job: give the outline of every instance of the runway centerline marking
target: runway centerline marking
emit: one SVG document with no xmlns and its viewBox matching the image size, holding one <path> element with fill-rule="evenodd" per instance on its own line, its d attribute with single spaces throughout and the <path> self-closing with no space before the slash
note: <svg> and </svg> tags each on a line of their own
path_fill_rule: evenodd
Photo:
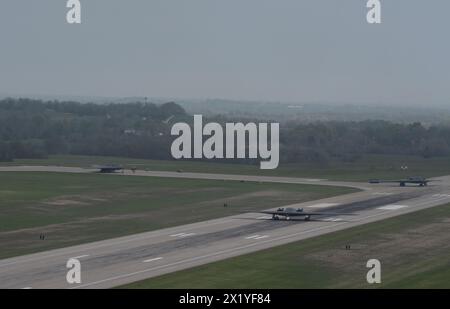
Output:
<svg viewBox="0 0 450 309">
<path fill-rule="evenodd" d="M 89 255 L 82 255 L 80 256 L 73 257 L 70 259 L 81 259 L 82 258 L 89 257 Z"/>
<path fill-rule="evenodd" d="M 388 205 L 376 208 L 382 210 L 396 210 L 409 207 L 410 206 L 404 205 L 400 205 L 394 204 L 396 205 L 392 204 L 394 205 Z"/>
<path fill-rule="evenodd" d="M 450 194 L 435 194 L 431 197 L 440 198 L 450 198 Z"/>
<path fill-rule="evenodd" d="M 193 233 L 179 233 L 177 234 L 173 234 L 169 236 L 174 237 L 182 238 L 192 236 L 197 234 Z"/>
<path fill-rule="evenodd" d="M 256 240 L 267 238 L 270 236 L 266 235 L 262 235 L 264 236 L 260 236 L 253 238 Z"/>
<path fill-rule="evenodd" d="M 335 206 L 341 205 L 338 203 L 317 203 L 319 204 L 314 204 L 306 207 L 313 208 L 325 208 Z"/>
<path fill-rule="evenodd" d="M 250 236 L 244 238 L 246 239 L 250 239 L 248 240 L 252 239 L 257 240 L 267 238 L 270 236 L 266 235 L 262 235 L 256 234 L 258 235 L 254 235 Z"/>
<path fill-rule="evenodd" d="M 323 221 L 330 222 L 336 222 L 344 220 L 341 218 L 326 218 L 324 219 L 323 220 Z"/>
<path fill-rule="evenodd" d="M 259 217 L 255 218 L 257 219 L 270 219 L 273 217 L 269 216 L 261 216 Z"/>
<path fill-rule="evenodd" d="M 246 239 L 252 239 L 260 236 L 262 235 L 254 235 L 250 236 L 244 238 Z"/>
<path fill-rule="evenodd" d="M 149 260 L 144 260 L 143 263 L 147 263 L 163 259 L 163 257 L 156 257 L 158 258 L 147 259 Z"/>
<path fill-rule="evenodd" d="M 188 233 L 186 234 L 178 236 L 182 238 L 186 237 L 193 236 L 197 234 L 195 233 Z"/>
</svg>

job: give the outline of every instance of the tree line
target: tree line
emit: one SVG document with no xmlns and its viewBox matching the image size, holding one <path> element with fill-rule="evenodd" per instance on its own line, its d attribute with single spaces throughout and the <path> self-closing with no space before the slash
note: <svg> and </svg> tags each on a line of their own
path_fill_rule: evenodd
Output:
<svg viewBox="0 0 450 309">
<path fill-rule="evenodd" d="M 102 155 L 141 158 L 168 159 L 170 147 L 170 130 L 167 120 L 171 117 L 187 117 L 184 109 L 172 102 L 160 105 L 149 103 L 107 104 L 85 104 L 74 102 L 44 102 L 39 100 L 21 99 L 5 99 L 0 102 L 0 160 L 6 161 L 18 158 L 42 158 L 52 154 Z"/>
<path fill-rule="evenodd" d="M 172 102 L 159 105 L 151 103 L 101 104 L 33 100 L 27 99 L 5 99 L 0 101 L 0 161 L 8 161 L 18 158 L 44 158 L 49 155 L 61 154 L 115 156 L 135 158 L 160 159 L 171 159 L 170 146 L 175 137 L 170 135 L 171 126 L 175 121 L 192 122 L 192 116 L 187 114 L 183 108 Z M 420 123 L 402 124 L 379 120 L 369 120 L 356 122 L 328 121 L 309 123 L 297 121 L 282 124 L 280 128 L 280 162 L 325 162 L 329 160 L 353 161 L 366 154 L 416 155 L 426 157 L 445 156 L 450 155 L 450 127 L 443 125 L 425 126 Z M 240 121 L 223 116 L 211 118 L 207 121 L 234 122 Z"/>
</svg>

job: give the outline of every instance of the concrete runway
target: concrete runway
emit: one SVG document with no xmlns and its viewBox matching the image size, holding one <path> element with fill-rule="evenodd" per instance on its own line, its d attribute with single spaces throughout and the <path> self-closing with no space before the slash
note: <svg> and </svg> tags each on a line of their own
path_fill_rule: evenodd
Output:
<svg viewBox="0 0 450 309">
<path fill-rule="evenodd" d="M 350 215 L 317 216 L 315 220 L 308 222 L 302 220 L 278 221 L 269 220 L 270 216 L 253 213 L 243 214 L 119 238 L 7 259 L 0 261 L 0 288 L 71 288 L 108 288 L 224 259 L 231 257 L 368 223 L 450 202 L 450 176 L 439 178 L 440 182 L 433 182 L 429 187 L 400 187 L 382 184 L 370 185 L 362 183 L 334 182 L 312 179 L 187 173 L 135 171 L 137 173 L 126 172 L 127 175 L 206 179 L 217 179 L 288 183 L 305 183 L 321 185 L 333 185 L 357 187 L 363 190 L 357 193 L 287 206 L 294 207 L 303 207 L 307 211 L 342 213 L 353 213 Z M 1 171 L 42 171 L 87 173 L 92 170 L 76 168 L 54 167 L 5 167 Z M 66 263 L 70 258 L 77 258 L 81 263 L 81 284 L 67 284 L 66 279 L 67 270 Z"/>
</svg>

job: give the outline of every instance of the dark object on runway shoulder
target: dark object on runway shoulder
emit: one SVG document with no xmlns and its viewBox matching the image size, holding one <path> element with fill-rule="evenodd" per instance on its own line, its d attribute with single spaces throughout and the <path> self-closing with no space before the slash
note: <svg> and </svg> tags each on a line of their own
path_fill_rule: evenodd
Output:
<svg viewBox="0 0 450 309">
<path fill-rule="evenodd" d="M 123 167 L 118 165 L 94 165 L 93 168 L 100 170 L 97 172 L 102 173 L 113 173 L 118 171 L 123 170 Z"/>
<path fill-rule="evenodd" d="M 416 184 L 422 187 L 424 186 L 428 186 L 428 183 L 437 180 L 430 180 L 424 177 L 418 176 L 414 177 L 409 177 L 405 179 L 395 180 L 388 180 L 374 179 L 370 179 L 369 182 L 370 184 L 391 183 L 398 183 L 399 185 L 403 187 L 407 185 L 408 184 Z"/>
</svg>

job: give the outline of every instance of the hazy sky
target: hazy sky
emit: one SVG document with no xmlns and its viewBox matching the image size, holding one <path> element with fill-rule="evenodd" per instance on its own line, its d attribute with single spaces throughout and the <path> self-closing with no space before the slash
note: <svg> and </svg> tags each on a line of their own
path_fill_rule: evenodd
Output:
<svg viewBox="0 0 450 309">
<path fill-rule="evenodd" d="M 383 0 L 382 25 L 369 25 L 366 21 L 366 0 L 82 0 L 82 25 L 70 25 L 66 23 L 66 0 L 0 0 L 0 94 L 20 94 L 103 96 L 130 96 L 245 99 L 308 102 L 314 101 L 374 103 L 428 103 L 450 104 L 450 0 Z"/>
</svg>

